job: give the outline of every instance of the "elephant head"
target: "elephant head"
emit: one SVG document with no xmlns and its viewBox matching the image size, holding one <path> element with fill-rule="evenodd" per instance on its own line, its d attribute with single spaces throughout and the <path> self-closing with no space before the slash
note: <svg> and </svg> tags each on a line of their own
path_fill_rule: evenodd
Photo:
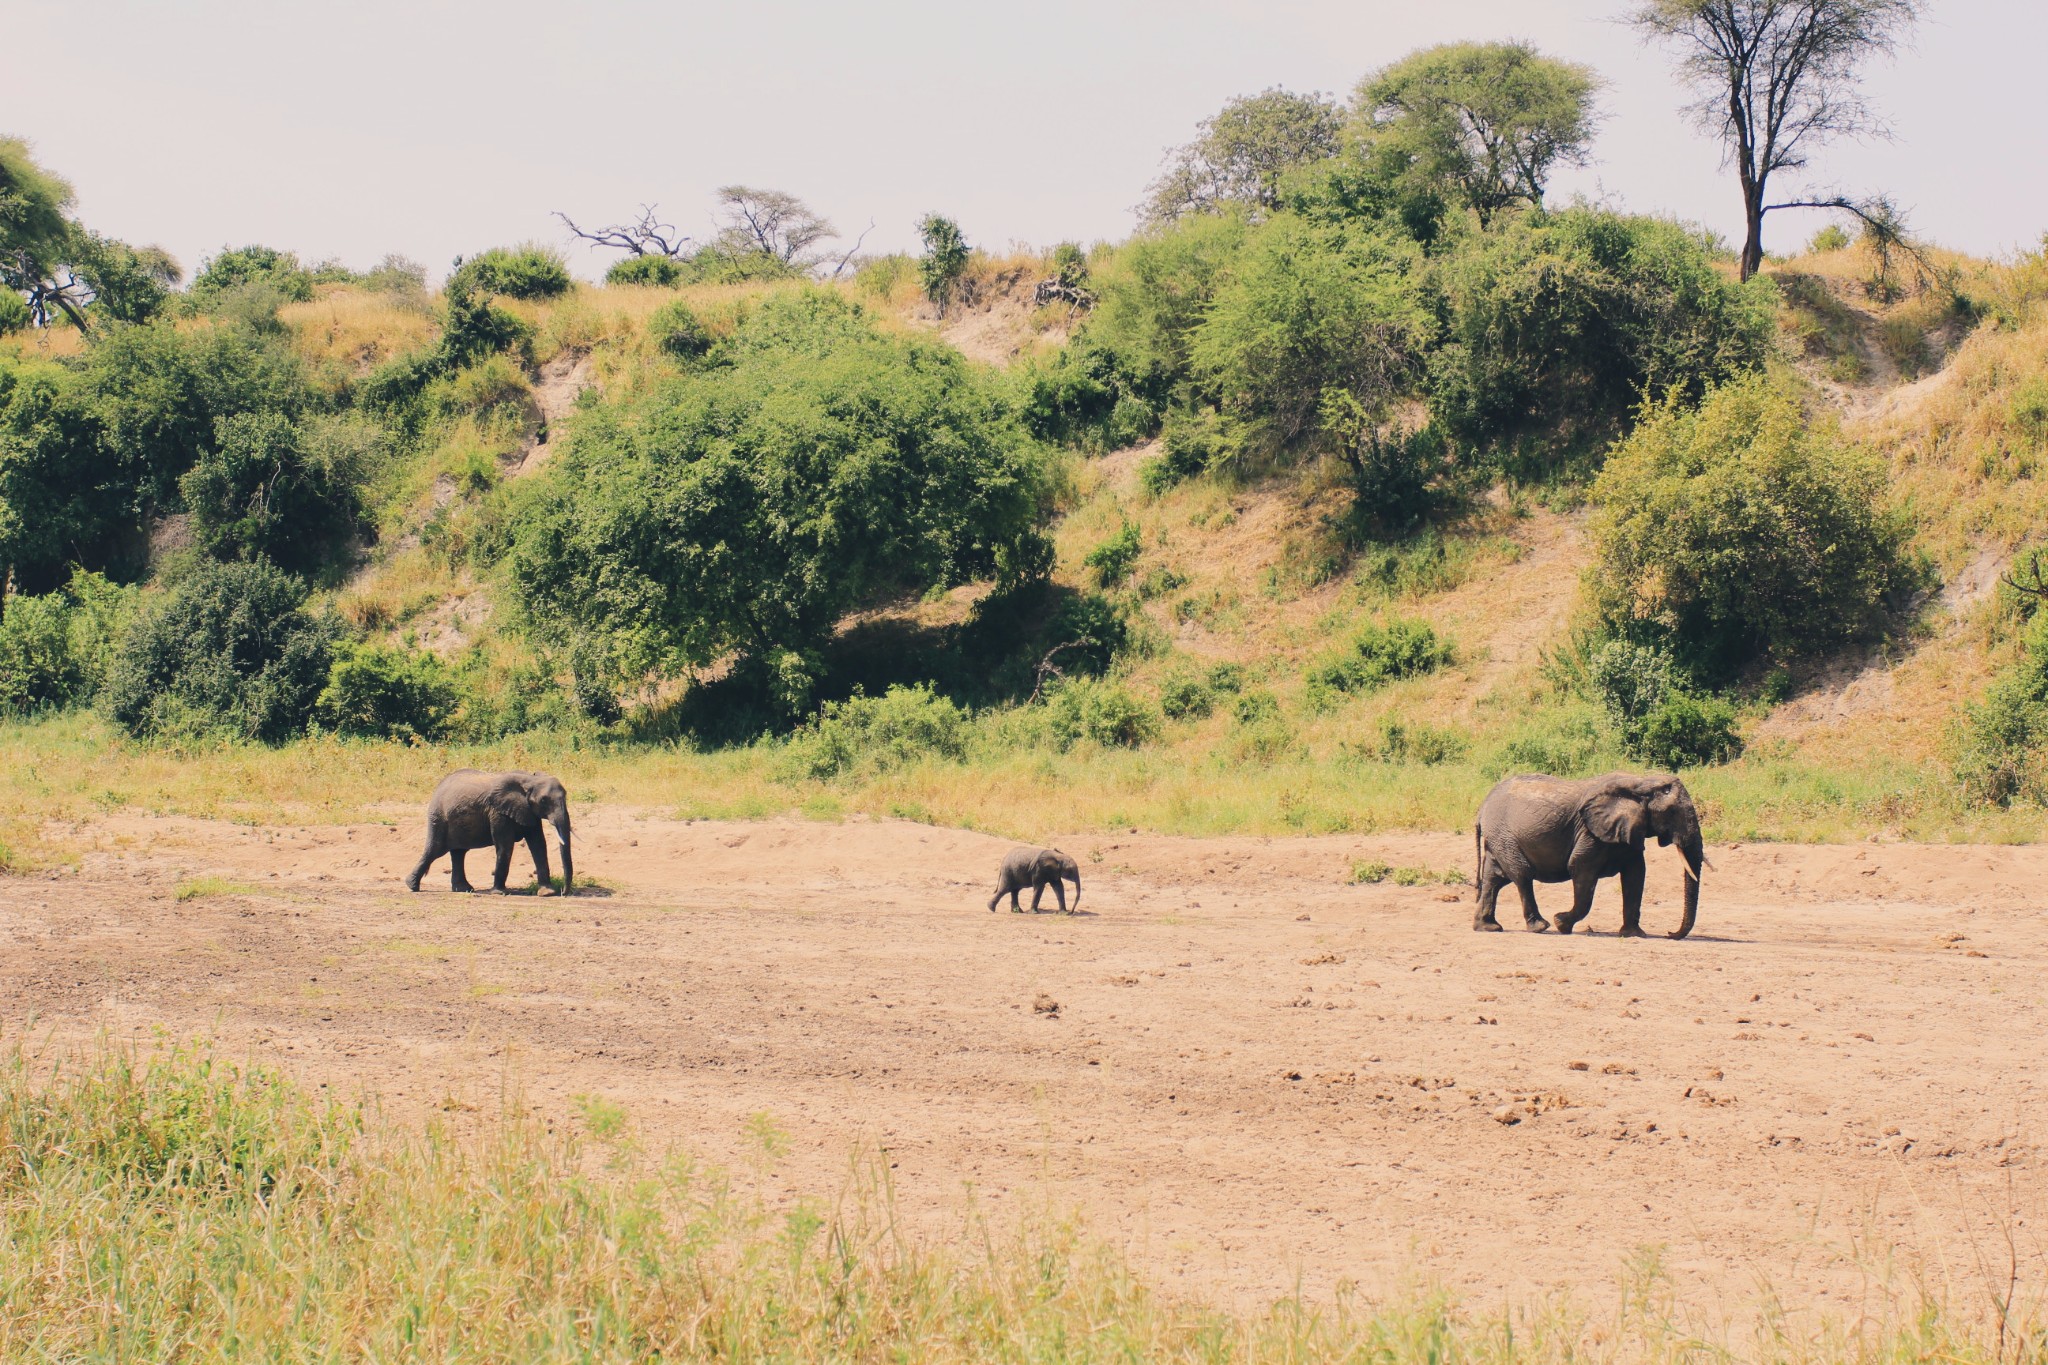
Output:
<svg viewBox="0 0 2048 1365">
<path fill-rule="evenodd" d="M 1597 788 L 1587 800 L 1583 811 L 1587 829 L 1603 842 L 1636 846 L 1653 835 L 1660 846 L 1677 845 L 1686 867 L 1685 897 L 1681 926 L 1668 936 L 1681 939 L 1688 935 L 1695 924 L 1704 854 L 1700 820 L 1692 798 L 1679 778 L 1635 777 L 1621 775 Z"/>
<path fill-rule="evenodd" d="M 573 864 L 571 846 L 571 827 L 566 791 L 557 778 L 543 773 L 524 773 L 517 776 L 530 804 L 534 823 L 546 822 L 552 824 L 558 837 L 563 879 L 563 895 L 571 894 L 573 887 Z"/>
<path fill-rule="evenodd" d="M 1041 857 L 1041 873 L 1049 880 L 1067 879 L 1072 881 L 1075 890 L 1073 908 L 1077 908 L 1081 897 L 1081 880 L 1077 863 L 1073 857 L 1058 849 L 1047 849 Z"/>
</svg>

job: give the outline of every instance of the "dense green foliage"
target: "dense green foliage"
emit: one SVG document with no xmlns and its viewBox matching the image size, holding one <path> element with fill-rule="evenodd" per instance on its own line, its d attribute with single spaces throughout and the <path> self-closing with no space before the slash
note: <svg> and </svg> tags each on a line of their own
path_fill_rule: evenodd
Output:
<svg viewBox="0 0 2048 1365">
<path fill-rule="evenodd" d="M 1919 580 L 1905 549 L 1909 524 L 1887 497 L 1884 467 L 1869 453 L 1845 443 L 1832 420 L 1807 410 L 1794 392 L 1767 378 L 1754 378 L 1720 388 L 1694 411 L 1672 398 L 1653 406 L 1607 464 L 1594 488 L 1598 564 L 1589 581 L 1600 620 L 1618 636 L 1660 646 L 1683 668 L 1705 679 L 1727 678 L 1757 659 L 1798 659 L 1880 631 L 1889 605 Z"/>
<path fill-rule="evenodd" d="M 263 561 L 198 565 L 159 599 L 143 604 L 122 637 L 102 695 L 110 716 L 137 736 L 225 735 L 274 742 L 302 731 L 327 678 L 332 652 L 343 631 L 338 623 L 306 611 L 304 584 Z"/>
<path fill-rule="evenodd" d="M 845 700 L 825 702 L 814 719 L 791 736 L 787 748 L 792 765 L 807 776 L 822 777 L 882 772 L 927 759 L 959 760 L 964 757 L 971 734 L 969 716 L 951 700 L 925 685 L 892 687 L 879 698 L 857 694 Z"/>
<path fill-rule="evenodd" d="M 691 361 L 705 355 L 713 346 L 713 338 L 690 305 L 678 299 L 664 305 L 651 316 L 648 323 L 648 336 L 657 348 L 678 360 Z"/>
<path fill-rule="evenodd" d="M 317 570 L 330 558 L 337 543 L 353 529 L 356 494 L 361 471 L 351 466 L 360 453 L 346 426 L 321 418 L 304 427 L 276 410 L 243 413 L 217 419 L 215 440 L 180 479 L 178 484 L 195 544 L 217 558 L 265 558 L 300 573 Z"/>
<path fill-rule="evenodd" d="M 344 735 L 429 741 L 441 739 L 449 732 L 461 701 L 459 685 L 437 658 L 431 654 L 360 643 L 337 649 L 329 666 L 324 685 L 314 703 L 310 717 L 316 726 Z"/>
<path fill-rule="evenodd" d="M 11 597 L 0 623 L 0 713 L 88 703 L 97 695 L 107 676 L 116 642 L 134 595 L 97 574 L 78 573 L 61 592 Z"/>
<path fill-rule="evenodd" d="M 919 223 L 919 233 L 924 249 L 919 261 L 920 278 L 926 298 L 936 306 L 940 316 L 944 316 L 968 264 L 970 250 L 956 222 L 933 212 Z"/>
<path fill-rule="evenodd" d="M 1538 476 L 1597 450 L 1621 431 L 1641 396 L 1674 393 L 1695 402 L 1708 387 L 1758 367 L 1768 352 L 1773 326 L 1773 294 L 1767 281 L 1738 287 L 1719 272 L 1698 237 L 1670 222 L 1577 208 L 1548 218 L 1524 218 L 1466 242 L 1433 272 L 1448 330 L 1443 343 L 1430 357 L 1427 393 L 1433 422 L 1464 449 L 1504 460 L 1510 472 Z"/>
<path fill-rule="evenodd" d="M 196 308 L 215 310 L 231 299 L 254 296 L 268 300 L 273 308 L 277 303 L 306 301 L 313 296 L 313 278 L 294 254 L 257 244 L 240 248 L 226 249 L 205 261 L 191 282 L 190 299 Z"/>
<path fill-rule="evenodd" d="M 1038 464 L 1022 434 L 956 354 L 933 343 L 886 334 L 858 309 L 823 291 L 769 299 L 738 330 L 713 364 L 588 415 L 520 518 L 510 564 L 540 635 L 569 647 L 589 670 L 621 683 L 741 654 L 775 703 L 794 709 L 808 698 L 821 666 L 818 652 L 845 611 L 886 594 L 952 582 L 993 570 L 995 549 L 1029 530 L 1038 510 Z"/>
<path fill-rule="evenodd" d="M 1627 754 L 1655 766 L 1674 769 L 1724 761 L 1740 750 L 1733 705 L 1722 699 L 1701 694 L 1690 688 L 1669 652 L 1660 647 L 1615 639 L 1604 642 L 1590 657 L 1587 678 Z"/>
<path fill-rule="evenodd" d="M 1232 100 L 1216 115 L 1203 121 L 1199 138 L 1172 153 L 1166 171 L 1150 190 L 1144 212 L 1149 222 L 1158 223 L 1234 207 L 1260 211 L 1278 205 L 1282 178 L 1292 168 L 1322 161 L 1338 152 L 1344 120 L 1343 108 L 1319 94 L 1299 94 L 1277 88 Z"/>
<path fill-rule="evenodd" d="M 1362 693 L 1374 691 L 1392 682 L 1433 672 L 1451 662 L 1452 651 L 1430 626 L 1419 622 L 1395 620 L 1364 627 L 1342 652 L 1310 669 L 1309 682 L 1312 693 Z"/>
<path fill-rule="evenodd" d="M 558 250 L 529 243 L 517 247 L 489 249 L 459 263 L 446 286 L 453 292 L 502 295 L 518 299 L 552 298 L 568 291 L 574 282 L 564 258 Z"/>
<path fill-rule="evenodd" d="M 1586 67 L 1541 56 L 1525 42 L 1449 44 L 1422 50 L 1372 75 L 1361 86 L 1355 103 L 1364 136 L 1406 162 L 1409 175 L 1447 187 L 1487 225 L 1502 211 L 1518 205 L 1542 208 L 1546 178 L 1555 164 L 1582 164 L 1594 127 L 1592 98 L 1598 83 Z"/>
</svg>

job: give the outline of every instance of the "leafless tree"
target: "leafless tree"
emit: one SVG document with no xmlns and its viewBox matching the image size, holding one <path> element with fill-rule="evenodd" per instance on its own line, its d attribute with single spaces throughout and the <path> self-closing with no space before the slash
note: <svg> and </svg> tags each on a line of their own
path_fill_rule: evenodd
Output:
<svg viewBox="0 0 2048 1365">
<path fill-rule="evenodd" d="M 659 218 L 657 205 L 641 205 L 639 218 L 634 222 L 609 225 L 591 230 L 582 229 L 564 213 L 555 214 L 575 237 L 599 246 L 622 250 L 634 256 L 659 256 L 681 260 L 693 239 Z"/>
<path fill-rule="evenodd" d="M 1767 194 L 1769 181 L 1776 172 L 1803 170 L 1814 147 L 1834 137 L 1884 134 L 1884 126 L 1857 89 L 1857 72 L 1866 60 L 1895 52 L 1920 14 L 1923 0 L 1641 0 L 1626 17 L 1646 37 L 1671 43 L 1679 53 L 1680 69 L 1700 95 L 1692 110 L 1703 128 L 1720 139 L 1740 178 L 1747 234 L 1741 257 L 1741 278 L 1751 278 L 1763 261 L 1762 228 L 1766 214 L 1781 208 L 1820 207 L 1848 210 L 1870 223 L 1871 210 L 1842 195 L 1772 203 Z"/>
<path fill-rule="evenodd" d="M 818 262 L 812 248 L 839 235 L 831 223 L 794 196 L 783 191 L 758 189 L 742 185 L 727 185 L 716 191 L 720 207 L 721 238 L 742 248 L 774 259 L 785 266 L 805 270 Z"/>
</svg>

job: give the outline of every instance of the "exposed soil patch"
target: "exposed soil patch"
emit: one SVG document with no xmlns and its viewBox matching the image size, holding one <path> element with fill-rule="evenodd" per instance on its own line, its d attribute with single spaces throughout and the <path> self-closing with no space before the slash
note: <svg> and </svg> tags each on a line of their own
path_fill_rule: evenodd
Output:
<svg viewBox="0 0 2048 1365">
<path fill-rule="evenodd" d="M 1287 840 L 1072 836 L 1087 884 L 1086 916 L 1021 916 L 984 910 L 1003 840 L 907 823 L 681 823 L 618 809 L 580 811 L 577 866 L 603 886 L 570 899 L 449 895 L 444 864 L 416 897 L 399 886 L 419 842 L 416 812 L 393 810 L 391 826 L 268 828 L 122 815 L 63 834 L 90 849 L 73 876 L 0 879 L 4 1026 L 67 1037 L 207 1034 L 318 1083 L 375 1089 L 398 1112 L 493 1107 L 508 1080 L 566 1122 L 580 1093 L 625 1104 L 642 1139 L 735 1160 L 746 1115 L 769 1112 L 793 1137 L 789 1186 L 831 1192 L 857 1143 L 884 1147 L 911 1222 L 950 1234 L 967 1194 L 998 1215 L 1044 1197 L 1077 1206 L 1161 1279 L 1239 1300 L 1353 1279 L 1371 1290 L 1421 1271 L 1492 1298 L 1568 1288 L 1600 1300 L 1629 1253 L 1659 1243 L 1687 1295 L 1748 1298 L 1762 1281 L 1793 1308 L 1856 1292 L 1886 1255 L 1962 1280 L 2010 1224 L 2030 1280 L 2048 1270 L 2032 1211 L 2041 1207 L 2047 850 L 1910 846 L 1718 847 L 1694 939 L 1621 941 L 1611 883 L 1579 936 L 1471 933 L 1469 889 L 1345 884 L 1353 858 L 1442 870 L 1471 860 L 1461 835 Z M 1676 924 L 1679 864 L 1655 851 L 1647 924 Z M 247 890 L 175 900 L 179 881 L 205 874 Z"/>
</svg>

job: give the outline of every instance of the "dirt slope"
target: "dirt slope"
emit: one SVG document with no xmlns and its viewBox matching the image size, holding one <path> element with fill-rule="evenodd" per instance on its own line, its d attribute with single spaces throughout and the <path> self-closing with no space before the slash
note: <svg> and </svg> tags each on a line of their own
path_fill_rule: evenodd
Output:
<svg viewBox="0 0 2048 1365">
<path fill-rule="evenodd" d="M 19 1037 L 206 1033 L 314 1081 L 373 1089 L 398 1111 L 491 1109 L 509 1081 L 558 1122 L 586 1092 L 624 1103 L 643 1139 L 734 1160 L 747 1115 L 768 1112 L 792 1135 L 787 1186 L 830 1193 L 859 1143 L 886 1148 L 907 1218 L 948 1235 L 969 1201 L 1001 1218 L 1045 1199 L 1076 1207 L 1166 1281 L 1239 1298 L 1438 1275 L 1488 1301 L 1561 1289 L 1602 1304 L 1627 1257 L 1658 1245 L 1689 1301 L 1748 1305 L 1764 1283 L 1791 1306 L 1852 1304 L 1882 1267 L 1975 1286 L 1979 1253 L 2011 1229 L 2028 1275 L 2048 1271 L 2038 1229 L 2011 1210 L 2040 1206 L 2045 849 L 1884 846 L 1715 848 L 1699 932 L 1687 942 L 1617 940 L 1611 886 L 1581 936 L 1472 935 L 1462 887 L 1345 884 L 1355 857 L 1441 870 L 1470 862 L 1463 836 L 1289 840 L 1076 837 L 1087 915 L 1030 917 L 983 909 L 1000 841 L 907 823 L 684 823 L 604 808 L 580 814 L 578 864 L 606 887 L 575 899 L 452 897 L 439 869 L 419 897 L 399 888 L 418 840 L 412 811 L 381 825 L 296 830 L 121 816 L 65 834 L 93 848 L 76 877 L 0 880 L 0 1024 Z M 1654 854 L 1651 929 L 1676 923 L 1677 860 Z M 173 887 L 204 873 L 242 887 L 176 901 Z"/>
</svg>

